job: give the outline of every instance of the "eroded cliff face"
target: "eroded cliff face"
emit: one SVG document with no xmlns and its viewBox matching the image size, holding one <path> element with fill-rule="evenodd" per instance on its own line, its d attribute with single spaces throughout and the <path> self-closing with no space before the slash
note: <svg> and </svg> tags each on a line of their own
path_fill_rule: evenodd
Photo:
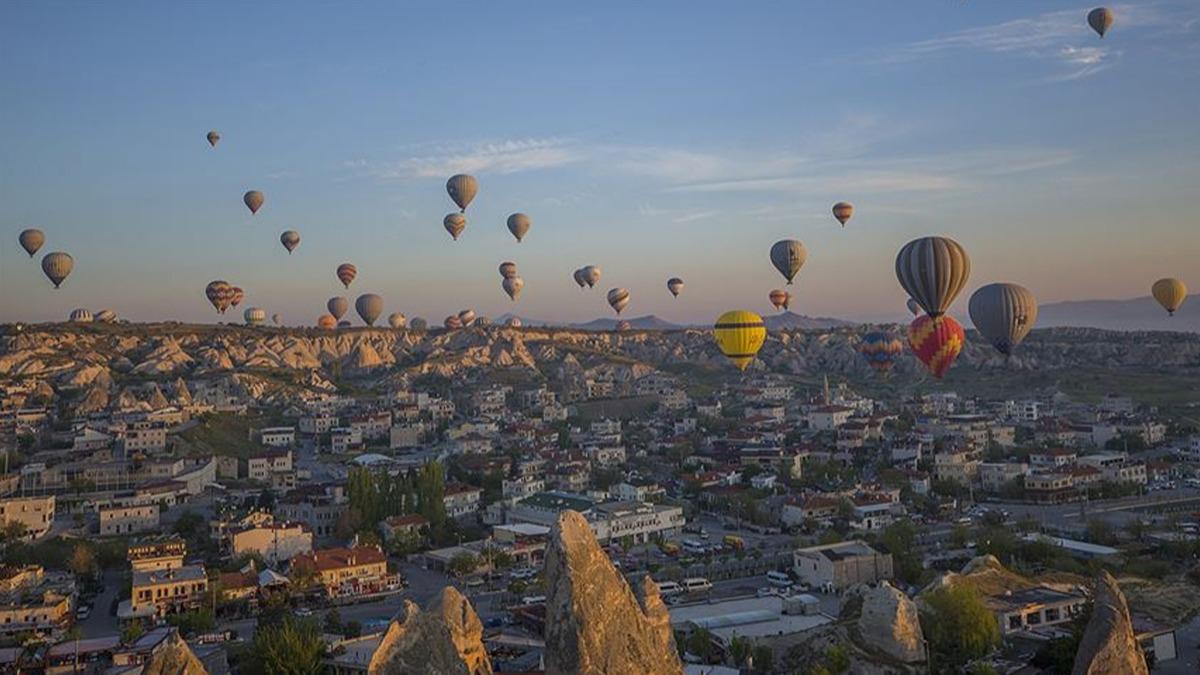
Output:
<svg viewBox="0 0 1200 675">
<path fill-rule="evenodd" d="M 405 604 L 406 610 L 404 622 L 392 621 L 367 669 L 370 675 L 492 675 L 492 665 L 483 643 L 483 626 L 470 602 L 455 588 L 447 587 L 423 610 L 409 600 Z"/>
<path fill-rule="evenodd" d="M 1126 600 L 1113 577 L 1106 571 L 1100 573 L 1095 586 L 1092 615 L 1081 640 L 1072 671 L 1072 675 L 1148 675 L 1148 668 L 1142 651 L 1136 639 Z"/>
<path fill-rule="evenodd" d="M 207 675 L 207 670 L 176 631 L 167 640 L 167 644 L 154 654 L 144 666 L 142 671 L 143 675 Z"/>
<path fill-rule="evenodd" d="M 905 663 L 917 663 L 925 660 L 924 639 L 916 604 L 903 593 L 886 582 L 881 582 L 877 587 L 868 589 L 863 594 L 861 612 L 858 622 L 858 631 L 869 648 L 881 651 L 892 658 Z"/>
<path fill-rule="evenodd" d="M 550 675 L 582 674 L 587 675 L 634 673 L 649 675 L 669 675 L 683 673 L 666 609 L 653 582 L 647 579 L 642 588 L 640 601 L 600 547 L 584 517 L 577 512 L 568 511 L 561 514 L 552 531 L 545 566 L 547 588 L 546 641 L 546 672 Z"/>
</svg>

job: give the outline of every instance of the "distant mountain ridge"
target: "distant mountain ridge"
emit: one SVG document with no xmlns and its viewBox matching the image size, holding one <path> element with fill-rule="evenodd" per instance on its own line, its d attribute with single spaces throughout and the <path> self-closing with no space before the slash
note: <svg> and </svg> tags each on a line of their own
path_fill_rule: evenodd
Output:
<svg viewBox="0 0 1200 675">
<path fill-rule="evenodd" d="M 855 322 L 829 317 L 811 317 L 787 311 L 782 313 L 765 315 L 764 322 L 769 330 L 822 330 L 855 326 Z M 587 322 L 577 323 L 543 320 L 517 316 L 524 326 L 571 328 L 592 331 L 614 331 L 621 318 L 598 318 Z M 633 330 L 679 330 L 691 328 L 707 328 L 708 324 L 691 323 L 681 324 L 673 323 L 655 315 L 626 318 Z M 515 314 L 505 314 L 497 318 L 497 323 L 503 323 Z"/>
<path fill-rule="evenodd" d="M 1174 316 L 1169 316 L 1153 298 L 1148 296 L 1122 300 L 1099 300 L 1067 301 L 1040 305 L 1037 323 L 1038 328 L 1059 327 L 1081 327 L 1125 331 L 1140 331 L 1144 330 L 1200 332 L 1200 295 L 1190 295 Z"/>
</svg>

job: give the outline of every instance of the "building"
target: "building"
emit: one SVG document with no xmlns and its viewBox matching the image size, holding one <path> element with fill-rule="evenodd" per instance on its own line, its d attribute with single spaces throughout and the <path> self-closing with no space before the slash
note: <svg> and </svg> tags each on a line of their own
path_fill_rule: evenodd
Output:
<svg viewBox="0 0 1200 675">
<path fill-rule="evenodd" d="M 984 602 L 996 617 L 1002 635 L 1008 635 L 1029 629 L 1056 625 L 1071 622 L 1087 605 L 1087 598 L 1080 594 L 1062 592 L 1046 587 L 1034 587 L 986 597 Z"/>
<path fill-rule="evenodd" d="M 166 535 L 144 540 L 131 544 L 127 547 L 127 558 L 134 572 L 143 571 L 164 571 L 182 567 L 186 554 L 186 542 L 182 539 L 172 535 Z"/>
<path fill-rule="evenodd" d="M 304 523 L 318 539 L 326 538 L 334 536 L 338 521 L 348 508 L 343 488 L 339 486 L 334 487 L 308 486 L 288 495 L 277 503 L 273 513 L 278 520 Z"/>
<path fill-rule="evenodd" d="M 252 438 L 264 446 L 286 448 L 295 445 L 296 429 L 293 427 L 269 427 L 252 431 Z"/>
<path fill-rule="evenodd" d="M 131 601 L 124 616 L 119 609 L 118 615 L 123 619 L 138 618 L 160 618 L 168 614 L 191 611 L 203 606 L 208 585 L 208 578 L 203 565 L 185 565 L 177 568 L 153 571 L 134 571 L 131 590 Z"/>
<path fill-rule="evenodd" d="M 481 489 L 461 483 L 447 483 L 444 489 L 443 501 L 446 513 L 450 517 L 458 519 L 473 517 L 479 510 L 482 493 Z"/>
<path fill-rule="evenodd" d="M 99 511 L 100 536 L 111 536 L 133 534 L 158 530 L 160 522 L 160 509 L 157 503 L 132 505 L 101 507 Z"/>
<path fill-rule="evenodd" d="M 796 550 L 793 555 L 795 573 L 802 582 L 813 588 L 828 588 L 841 589 L 857 584 L 874 584 L 881 580 L 890 580 L 894 576 L 892 555 L 878 552 L 860 539 L 845 542 L 809 547 Z"/>
<path fill-rule="evenodd" d="M 330 414 L 316 413 L 318 414 L 303 415 L 299 418 L 298 423 L 300 433 L 312 435 L 323 434 L 330 431 L 338 425 L 338 417 Z"/>
<path fill-rule="evenodd" d="M 1035 451 L 1031 452 L 1029 456 L 1029 462 L 1034 469 L 1057 469 L 1067 466 L 1076 462 L 1077 454 L 1074 450 L 1070 450 L 1065 448 L 1056 448 L 1054 449 Z"/>
<path fill-rule="evenodd" d="M 612 541 L 630 540 L 636 544 L 646 543 L 657 535 L 667 536 L 680 533 L 686 521 L 681 507 L 652 504 L 643 502 L 628 501 L 626 502 L 609 502 L 596 505 L 589 520 L 593 530 L 601 543 Z"/>
<path fill-rule="evenodd" d="M 329 597 L 350 597 L 399 589 L 400 581 L 399 576 L 388 572 L 386 554 L 378 546 L 357 546 L 350 548 L 323 549 L 297 556 L 291 563 L 293 571 L 310 571 Z"/>
<path fill-rule="evenodd" d="M 1025 476 L 1024 481 L 1025 494 L 1027 499 L 1034 502 L 1051 504 L 1065 502 L 1074 500 L 1077 495 L 1073 477 L 1069 470 L 1056 471 L 1033 472 Z"/>
<path fill-rule="evenodd" d="M 271 451 L 247 459 L 247 477 L 251 480 L 267 483 L 272 483 L 273 474 L 288 473 L 293 471 L 293 456 L 291 450 L 283 451 Z"/>
<path fill-rule="evenodd" d="M 166 447 L 167 429 L 165 424 L 147 421 L 140 421 L 127 425 L 120 435 L 116 448 L 127 456 L 135 454 L 150 454 L 164 451 Z"/>
<path fill-rule="evenodd" d="M 854 413 L 854 409 L 847 406 L 827 405 L 808 411 L 807 418 L 809 427 L 815 430 L 834 430 L 847 422 Z"/>
<path fill-rule="evenodd" d="M 348 427 L 338 427 L 331 430 L 330 435 L 330 443 L 331 451 L 335 454 L 343 454 L 355 451 L 363 447 L 363 440 L 361 431 Z"/>
<path fill-rule="evenodd" d="M 56 501 L 54 495 L 30 497 L 11 497 L 0 499 L 0 525 L 6 530 L 17 523 L 24 528 L 24 537 L 28 542 L 43 537 L 50 531 L 55 517 Z"/>
<path fill-rule="evenodd" d="M 1021 462 L 983 462 L 978 465 L 978 475 L 982 488 L 989 492 L 998 492 L 1015 481 L 1020 481 L 1029 470 L 1028 464 Z"/>
<path fill-rule="evenodd" d="M 545 526 L 526 523 L 514 523 L 516 524 L 499 525 L 493 526 L 492 537 L 494 546 L 510 555 L 518 567 L 534 567 L 540 565 L 544 558 L 549 536 L 550 528 Z"/>
<path fill-rule="evenodd" d="M 257 554 L 270 564 L 274 564 L 289 560 L 298 555 L 313 552 L 313 534 L 305 525 L 298 523 L 272 522 L 259 524 L 233 530 L 228 534 L 230 554 L 235 558 L 244 555 Z"/>
<path fill-rule="evenodd" d="M 28 632 L 49 635 L 65 631 L 73 619 L 72 602 L 75 591 L 73 579 L 69 574 L 49 574 L 38 564 L 22 567 L 0 567 L 0 636 L 9 637 Z"/>
</svg>

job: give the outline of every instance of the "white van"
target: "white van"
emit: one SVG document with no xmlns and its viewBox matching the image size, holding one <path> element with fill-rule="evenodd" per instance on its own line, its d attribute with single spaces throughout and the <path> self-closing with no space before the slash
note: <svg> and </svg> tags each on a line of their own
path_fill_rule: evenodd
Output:
<svg viewBox="0 0 1200 675">
<path fill-rule="evenodd" d="M 693 554 L 704 554 L 708 552 L 708 546 L 702 542 L 689 539 L 682 542 L 684 551 Z"/>
<path fill-rule="evenodd" d="M 713 587 L 710 581 L 704 578 L 688 578 L 683 580 L 682 585 L 683 590 L 688 593 L 701 593 L 711 591 Z"/>
<path fill-rule="evenodd" d="M 546 596 L 542 595 L 538 595 L 534 596 L 526 596 L 521 598 L 521 605 L 530 605 L 541 604 L 546 602 Z"/>
<path fill-rule="evenodd" d="M 669 597 L 681 594 L 684 590 L 678 583 L 671 581 L 664 581 L 662 582 L 656 582 L 659 592 L 662 597 Z"/>
<path fill-rule="evenodd" d="M 770 585 L 777 587 L 787 587 L 792 585 L 792 581 L 790 577 L 786 572 L 778 571 L 769 571 L 765 574 Z"/>
</svg>

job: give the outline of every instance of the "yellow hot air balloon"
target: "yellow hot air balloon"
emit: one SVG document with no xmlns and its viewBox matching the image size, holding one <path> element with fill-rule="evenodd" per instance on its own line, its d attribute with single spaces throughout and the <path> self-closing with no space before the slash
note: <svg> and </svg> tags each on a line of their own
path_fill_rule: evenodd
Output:
<svg viewBox="0 0 1200 675">
<path fill-rule="evenodd" d="M 1163 278 L 1155 282 L 1152 287 L 1152 294 L 1156 301 L 1171 315 L 1177 310 L 1187 297 L 1187 288 L 1183 282 L 1174 278 Z"/>
<path fill-rule="evenodd" d="M 753 360 L 763 345 L 766 337 L 766 328 L 761 316 L 747 310 L 734 310 L 722 314 L 717 320 L 714 326 L 714 336 L 721 351 L 740 370 L 744 370 Z"/>
</svg>

